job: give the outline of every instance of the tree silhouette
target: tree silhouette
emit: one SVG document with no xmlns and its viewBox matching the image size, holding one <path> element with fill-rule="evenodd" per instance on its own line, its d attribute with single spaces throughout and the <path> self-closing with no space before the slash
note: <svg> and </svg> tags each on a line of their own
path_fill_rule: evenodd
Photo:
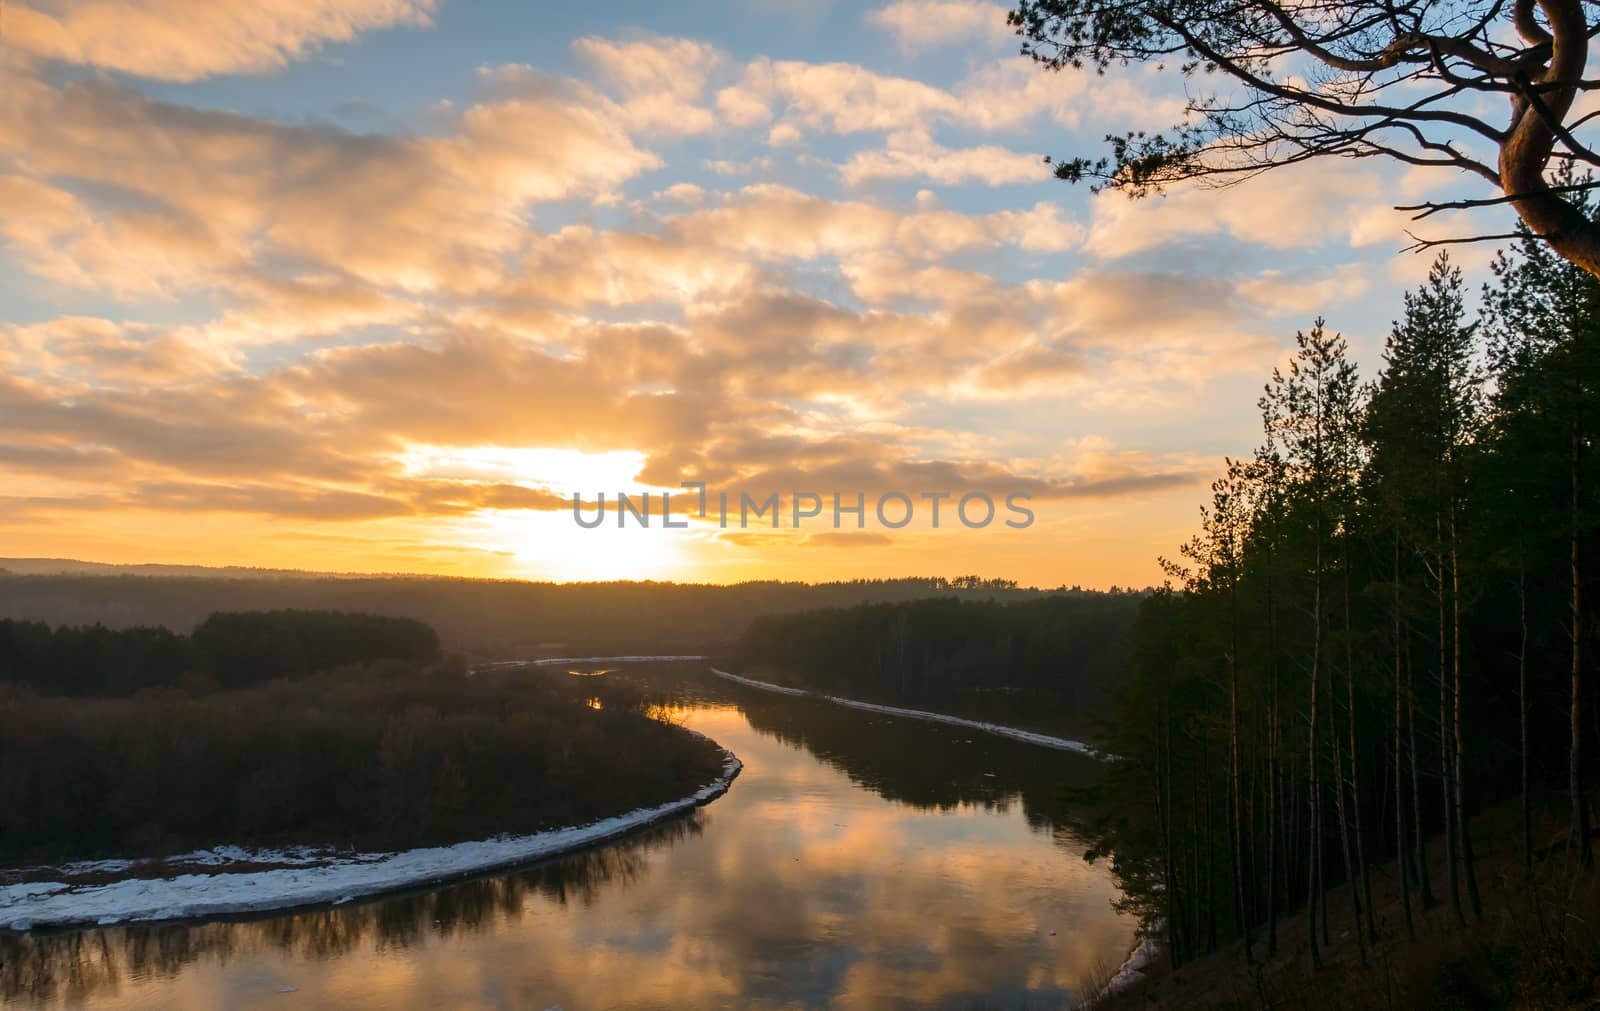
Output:
<svg viewBox="0 0 1600 1011">
<path fill-rule="evenodd" d="M 1600 275 L 1600 229 L 1571 198 L 1593 182 L 1551 182 L 1546 171 L 1564 164 L 1600 165 L 1600 156 L 1576 135 L 1595 114 L 1577 115 L 1574 100 L 1600 83 L 1586 76 L 1588 42 L 1600 27 L 1582 0 L 1424 0 L 1287 3 L 1265 0 L 1217 3 L 1206 0 L 1021 0 L 1008 19 L 1025 41 L 1023 51 L 1054 70 L 1148 63 L 1177 72 L 1190 84 L 1184 120 L 1167 133 L 1129 132 L 1111 136 L 1109 157 L 1059 160 L 1056 175 L 1142 196 L 1183 180 L 1234 181 L 1273 168 L 1325 157 L 1375 157 L 1469 173 L 1499 191 L 1494 197 L 1413 205 L 1418 218 L 1443 210 L 1510 203 L 1530 229 L 1563 257 Z M 1500 126 L 1484 116 L 1487 97 L 1507 100 L 1510 119 Z M 1419 247 L 1470 239 L 1418 240 Z M 1218 81 L 1223 87 L 1201 88 L 1199 78 Z"/>
</svg>

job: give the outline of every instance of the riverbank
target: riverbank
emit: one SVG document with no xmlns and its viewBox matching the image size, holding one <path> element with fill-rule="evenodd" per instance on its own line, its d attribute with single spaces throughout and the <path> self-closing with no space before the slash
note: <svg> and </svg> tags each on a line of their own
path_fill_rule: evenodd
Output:
<svg viewBox="0 0 1600 1011">
<path fill-rule="evenodd" d="M 606 655 L 604 656 L 568 656 L 496 661 L 479 665 L 474 671 L 480 670 L 517 669 L 529 667 L 553 666 L 569 663 L 587 663 L 610 662 L 617 663 L 676 662 L 703 661 L 709 658 L 705 655 Z"/>
<path fill-rule="evenodd" d="M 831 703 L 856 709 L 905 718 L 963 727 L 1052 749 L 1070 751 L 1098 758 L 1106 757 L 1084 742 L 940 713 L 891 706 L 811 692 L 803 689 L 766 682 L 712 667 L 710 672 L 724 679 L 753 688 L 793 696 L 812 696 Z"/>
<path fill-rule="evenodd" d="M 132 876 L 106 882 L 96 881 L 109 873 L 135 873 L 140 865 L 132 861 L 96 861 L 58 867 L 58 880 L 30 881 L 0 887 L 0 929 L 23 931 L 35 928 L 199 918 L 325 904 L 341 904 L 354 899 L 464 878 L 556 857 L 607 842 L 691 810 L 724 794 L 742 769 L 739 758 L 725 749 L 721 775 L 687 797 L 579 826 L 519 836 L 507 836 L 386 854 L 360 853 L 333 855 L 310 849 L 258 850 L 227 847 L 175 857 L 171 863 L 214 868 L 209 873 L 187 873 L 172 877 Z M 263 867 L 271 869 L 229 871 L 230 867 Z"/>
</svg>

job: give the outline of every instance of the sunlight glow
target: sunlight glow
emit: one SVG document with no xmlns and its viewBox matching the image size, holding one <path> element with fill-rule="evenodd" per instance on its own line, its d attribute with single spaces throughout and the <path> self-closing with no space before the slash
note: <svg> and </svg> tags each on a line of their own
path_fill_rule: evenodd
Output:
<svg viewBox="0 0 1600 1011">
<path fill-rule="evenodd" d="M 501 482 L 546 488 L 566 497 L 577 491 L 590 500 L 601 490 L 610 496 L 618 491 L 648 488 L 635 479 L 645 463 L 646 453 L 635 450 L 617 450 L 591 453 L 565 448 L 509 447 L 492 445 L 465 447 L 412 445 L 398 459 L 407 476 L 460 481 Z"/>
<path fill-rule="evenodd" d="M 596 529 L 581 529 L 573 520 L 571 511 L 485 510 L 461 521 L 456 533 L 464 542 L 485 550 L 503 552 L 513 558 L 512 575 L 560 582 L 691 578 L 696 568 L 685 552 L 686 541 L 704 536 L 688 530 L 665 530 L 654 524 L 649 530 L 631 526 L 620 530 L 609 522 Z"/>
</svg>

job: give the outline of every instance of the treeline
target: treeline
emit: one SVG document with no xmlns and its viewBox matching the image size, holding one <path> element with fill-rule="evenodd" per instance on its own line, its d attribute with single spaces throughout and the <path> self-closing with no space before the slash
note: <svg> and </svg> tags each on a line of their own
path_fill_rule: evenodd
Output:
<svg viewBox="0 0 1600 1011">
<path fill-rule="evenodd" d="M 336 667 L 386 660 L 433 661 L 441 657 L 438 637 L 430 627 L 418 621 L 365 614 L 286 610 L 273 612 L 213 613 L 186 637 L 164 628 L 51 627 L 41 622 L 0 619 L 0 683 L 24 686 L 41 695 L 120 696 L 159 686 L 194 690 L 246 687 L 278 678 L 293 678 Z"/>
<path fill-rule="evenodd" d="M 1169 585 L 1142 604 L 1129 676 L 1115 695 L 1104 744 L 1127 760 L 1107 765 L 1100 847 L 1112 852 L 1131 901 L 1160 934 L 1174 967 L 1237 937 L 1248 960 L 1277 954 L 1286 929 L 1314 968 L 1320 967 L 1330 928 L 1353 931 L 1363 959 L 1376 936 L 1373 864 L 1396 861 L 1399 892 L 1393 923 L 1410 931 L 1422 909 L 1439 904 L 1461 925 L 1484 917 L 1484 873 L 1471 817 L 1489 803 L 1521 805 L 1521 832 L 1498 842 L 1518 855 L 1495 870 L 1514 882 L 1547 853 L 1586 868 L 1592 860 L 1586 779 L 1599 713 L 1588 685 L 1596 622 L 1587 587 L 1595 586 L 1600 471 L 1593 458 L 1600 427 L 1600 284 L 1529 237 L 1497 257 L 1478 315 L 1469 315 L 1462 276 L 1441 254 L 1424 285 L 1407 296 L 1373 381 L 1362 382 L 1343 339 L 1317 321 L 1261 395 L 1262 443 L 1248 459 L 1229 461 L 1195 536 L 1167 566 Z M 1533 801 L 1542 789 L 1566 795 L 1568 831 L 1557 839 L 1535 839 Z"/>
<path fill-rule="evenodd" d="M 1077 723 L 1080 713 L 1097 705 L 1109 684 L 1124 668 L 1141 593 L 1059 595 L 1007 603 L 937 598 L 763 617 L 753 620 L 736 645 L 735 662 L 745 673 L 775 675 L 781 680 L 827 693 L 1034 725 Z"/>
<path fill-rule="evenodd" d="M 106 856 L 153 857 L 221 844 L 334 846 L 379 849 L 438 844 L 579 824 L 683 797 L 716 777 L 723 757 L 715 744 L 647 716 L 652 699 L 626 682 L 531 672 L 482 673 L 463 678 L 461 669 L 391 660 L 197 697 L 172 691 L 117 699 L 44 698 L 0 690 L 0 865 Z"/>
<path fill-rule="evenodd" d="M 874 602 L 896 602 L 939 595 L 963 599 L 1023 600 L 1041 597 L 1044 592 L 1007 581 L 968 576 L 846 581 L 820 584 L 764 581 L 725 586 L 647 582 L 561 584 L 434 577 L 159 577 L 144 575 L 0 575 L 0 614 L 58 625 L 102 624 L 114 628 L 148 626 L 187 631 L 213 612 L 295 609 L 369 613 L 416 619 L 436 629 L 447 647 L 495 659 L 538 652 L 707 653 L 727 649 L 753 617 Z M 1085 596 L 1093 591 L 1063 588 L 1049 592 Z"/>
</svg>

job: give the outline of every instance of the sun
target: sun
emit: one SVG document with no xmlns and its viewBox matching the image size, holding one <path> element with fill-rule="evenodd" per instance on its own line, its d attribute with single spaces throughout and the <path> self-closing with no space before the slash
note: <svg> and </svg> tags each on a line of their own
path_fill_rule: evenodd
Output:
<svg viewBox="0 0 1600 1011">
<path fill-rule="evenodd" d="M 694 566 L 688 550 L 689 543 L 704 536 L 692 530 L 662 529 L 658 521 L 646 530 L 633 526 L 618 530 L 611 520 L 592 530 L 579 527 L 569 509 L 554 513 L 523 510 L 485 510 L 463 521 L 462 540 L 484 550 L 504 553 L 509 556 L 511 575 L 562 582 L 693 578 Z"/>
<path fill-rule="evenodd" d="M 705 536 L 690 530 L 664 529 L 657 518 L 649 528 L 618 529 L 613 514 L 593 530 L 579 526 L 570 507 L 552 511 L 517 509 L 483 509 L 448 523 L 448 535 L 460 546 L 506 559 L 498 568 L 505 575 L 561 581 L 688 578 L 694 575 L 686 547 Z M 589 452 L 569 448 L 486 446 L 460 447 L 413 445 L 397 458 L 401 469 L 409 476 L 452 482 L 509 484 L 547 490 L 569 502 L 574 494 L 582 495 L 589 516 L 601 492 L 613 507 L 617 493 L 650 493 L 654 502 L 666 489 L 645 485 L 636 478 L 646 462 L 646 453 L 629 449 Z"/>
</svg>

